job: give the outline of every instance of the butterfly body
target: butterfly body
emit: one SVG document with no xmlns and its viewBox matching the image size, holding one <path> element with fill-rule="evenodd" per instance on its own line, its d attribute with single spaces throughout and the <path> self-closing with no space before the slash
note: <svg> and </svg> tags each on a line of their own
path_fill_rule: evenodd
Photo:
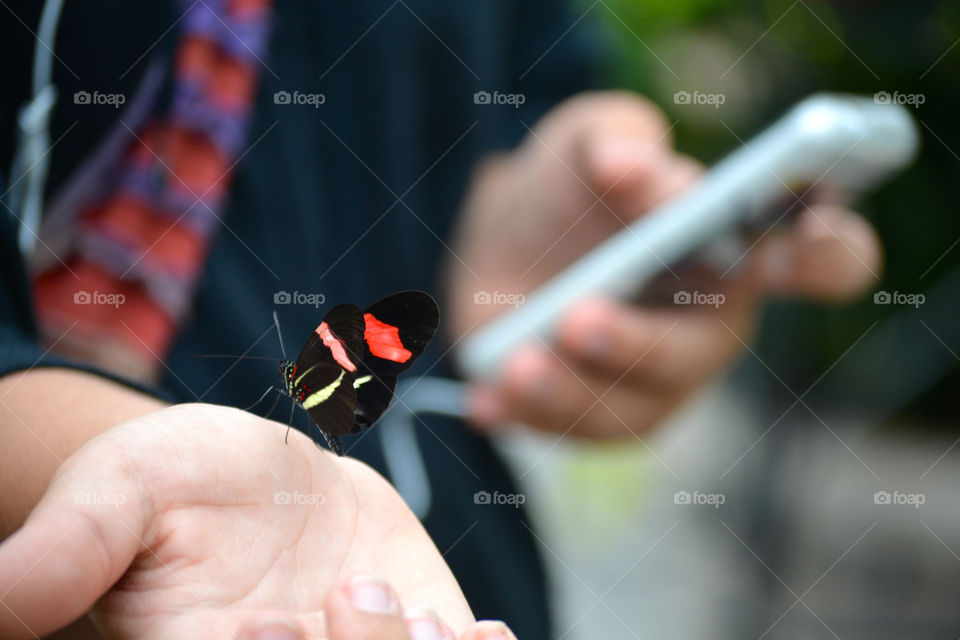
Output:
<svg viewBox="0 0 960 640">
<path fill-rule="evenodd" d="M 281 392 L 290 397 L 310 414 L 331 450 L 342 456 L 339 436 L 359 432 L 364 427 L 370 427 L 389 406 L 399 374 L 406 370 L 424 350 L 438 327 L 439 313 L 436 303 L 428 294 L 417 291 L 405 291 L 386 297 L 365 310 L 349 304 L 338 305 L 329 311 L 305 343 L 296 361 L 285 360 L 280 364 Z"/>
</svg>

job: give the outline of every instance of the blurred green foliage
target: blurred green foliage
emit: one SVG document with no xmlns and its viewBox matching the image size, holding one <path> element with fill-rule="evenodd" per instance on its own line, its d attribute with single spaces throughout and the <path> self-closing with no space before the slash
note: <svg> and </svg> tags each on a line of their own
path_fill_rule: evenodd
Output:
<svg viewBox="0 0 960 640">
<path fill-rule="evenodd" d="M 887 263 L 876 289 L 921 293 L 960 264 L 960 119 L 960 3 L 953 0 L 911 2 L 868 0 L 601 0 L 590 12 L 601 21 L 618 54 L 609 82 L 637 90 L 664 107 L 673 122 L 679 148 L 709 163 L 737 146 L 806 95 L 819 91 L 840 91 L 871 95 L 879 91 L 923 94 L 925 102 L 914 110 L 922 135 L 922 153 L 914 166 L 858 204 L 883 237 Z M 838 307 L 779 301 L 769 307 L 760 353 L 793 389 L 803 390 L 824 371 L 873 323 L 898 309 L 873 304 L 871 294 L 858 302 Z M 934 422 L 960 414 L 960 370 L 955 370 L 906 410 Z M 721 106 L 674 104 L 675 91 L 723 93 L 727 101 Z M 949 345 L 958 354 L 960 345 Z"/>
</svg>

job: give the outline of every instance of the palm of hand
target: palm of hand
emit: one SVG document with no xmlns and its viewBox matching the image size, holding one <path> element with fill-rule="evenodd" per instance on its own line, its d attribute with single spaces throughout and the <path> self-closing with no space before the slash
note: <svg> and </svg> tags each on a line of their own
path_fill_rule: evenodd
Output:
<svg viewBox="0 0 960 640">
<path fill-rule="evenodd" d="M 289 445 L 285 445 L 281 426 L 235 410 L 204 405 L 181 405 L 125 423 L 91 442 L 76 454 L 57 485 L 86 486 L 106 504 L 94 505 L 109 567 L 130 566 L 95 607 L 94 619 L 108 638 L 188 638 L 202 630 L 203 637 L 231 637 L 247 614 L 267 610 L 282 610 L 297 615 L 309 634 L 320 635 L 324 626 L 321 608 L 328 588 L 341 576 L 359 572 L 376 573 L 395 585 L 405 606 L 429 603 L 456 630 L 473 621 L 461 592 L 433 544 L 397 494 L 380 476 L 359 462 L 319 451 L 304 435 L 291 433 Z M 124 564 L 123 554 L 134 556 Z"/>
</svg>

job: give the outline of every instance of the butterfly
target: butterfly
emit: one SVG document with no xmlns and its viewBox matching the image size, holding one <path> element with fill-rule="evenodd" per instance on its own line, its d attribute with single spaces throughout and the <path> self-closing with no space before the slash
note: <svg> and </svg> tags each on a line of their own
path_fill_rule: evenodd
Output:
<svg viewBox="0 0 960 640">
<path fill-rule="evenodd" d="M 439 309 L 434 299 L 422 291 L 404 291 L 385 297 L 364 310 L 350 304 L 340 304 L 329 311 L 307 340 L 295 361 L 285 359 L 280 363 L 281 394 L 290 397 L 310 415 L 330 449 L 338 455 L 344 455 L 339 436 L 358 432 L 373 425 L 390 404 L 399 376 L 421 355 L 436 331 L 439 321 Z"/>
</svg>

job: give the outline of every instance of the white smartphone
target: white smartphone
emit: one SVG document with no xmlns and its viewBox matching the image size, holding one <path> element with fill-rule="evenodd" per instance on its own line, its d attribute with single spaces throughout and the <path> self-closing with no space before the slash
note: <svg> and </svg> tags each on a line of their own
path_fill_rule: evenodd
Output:
<svg viewBox="0 0 960 640">
<path fill-rule="evenodd" d="M 470 379 L 494 380 L 507 355 L 525 342 L 550 341 L 556 323 L 562 314 L 586 296 L 602 293 L 627 299 L 667 268 L 744 224 L 774 223 L 770 216 L 776 205 L 813 187 L 822 188 L 845 200 L 852 199 L 894 172 L 908 165 L 917 152 L 920 135 L 906 107 L 873 98 L 832 94 L 815 94 L 795 106 L 780 120 L 712 167 L 692 189 L 641 217 L 604 242 L 526 297 L 525 303 L 493 319 L 464 340 L 455 355 L 462 370 Z"/>
</svg>

